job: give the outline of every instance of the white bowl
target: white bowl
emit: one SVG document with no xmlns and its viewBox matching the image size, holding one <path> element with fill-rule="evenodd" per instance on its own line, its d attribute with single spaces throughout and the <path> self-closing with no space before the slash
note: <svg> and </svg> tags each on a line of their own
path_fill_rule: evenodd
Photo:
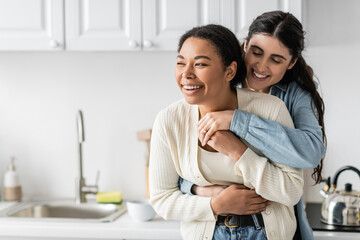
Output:
<svg viewBox="0 0 360 240">
<path fill-rule="evenodd" d="M 130 216 L 134 221 L 147 221 L 151 220 L 155 217 L 156 213 L 152 207 L 147 199 L 145 200 L 138 200 L 128 201 L 127 204 L 127 209 Z"/>
</svg>

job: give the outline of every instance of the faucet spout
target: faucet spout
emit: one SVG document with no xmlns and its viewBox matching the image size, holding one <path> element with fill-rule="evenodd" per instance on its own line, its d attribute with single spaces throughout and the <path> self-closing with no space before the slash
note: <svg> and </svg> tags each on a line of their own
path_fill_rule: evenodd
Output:
<svg viewBox="0 0 360 240">
<path fill-rule="evenodd" d="M 78 146 L 78 161 L 79 171 L 78 176 L 76 179 L 75 188 L 76 186 L 75 197 L 76 203 L 80 204 L 86 202 L 86 194 L 95 194 L 98 192 L 98 188 L 97 184 L 92 186 L 87 186 L 85 180 L 83 176 L 83 154 L 82 145 L 85 141 L 84 124 L 83 115 L 81 110 L 79 110 L 77 116 L 77 124 Z"/>
<path fill-rule="evenodd" d="M 79 109 L 77 116 L 77 127 L 78 141 L 78 145 L 79 169 L 79 177 L 80 179 L 83 178 L 83 158 L 82 149 L 82 145 L 85 141 L 84 124 L 82 111 L 80 110 Z"/>
</svg>

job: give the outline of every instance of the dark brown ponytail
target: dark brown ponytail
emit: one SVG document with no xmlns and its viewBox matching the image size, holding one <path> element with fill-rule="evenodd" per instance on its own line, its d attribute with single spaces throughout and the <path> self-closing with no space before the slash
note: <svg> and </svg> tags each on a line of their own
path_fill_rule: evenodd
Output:
<svg viewBox="0 0 360 240">
<path fill-rule="evenodd" d="M 297 60 L 297 62 L 292 69 L 288 71 L 284 77 L 284 82 L 289 81 L 291 79 L 295 79 L 295 82 L 304 90 L 310 93 L 313 101 L 313 109 L 316 116 L 318 120 L 319 124 L 322 127 L 323 141 L 326 146 L 326 138 L 324 122 L 324 116 L 325 106 L 323 100 L 317 91 L 317 87 L 314 81 L 314 76 L 312 68 L 309 66 L 307 64 L 303 57 L 300 55 Z M 323 158 L 315 169 L 312 174 L 312 178 L 314 179 L 316 184 L 320 183 L 322 179 L 322 175 L 321 174 L 323 166 Z"/>
</svg>

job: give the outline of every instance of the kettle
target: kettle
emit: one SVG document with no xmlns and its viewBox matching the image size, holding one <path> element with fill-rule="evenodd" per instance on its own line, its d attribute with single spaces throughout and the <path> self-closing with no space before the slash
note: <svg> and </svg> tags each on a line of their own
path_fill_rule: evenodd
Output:
<svg viewBox="0 0 360 240">
<path fill-rule="evenodd" d="M 345 184 L 345 190 L 336 190 L 337 181 L 340 174 L 341 173 L 347 170 L 351 170 L 356 172 L 360 176 L 360 170 L 352 166 L 344 166 L 335 173 L 334 178 L 330 187 L 331 180 L 329 176 L 327 179 L 327 183 L 324 187 L 320 192 L 320 193 L 324 198 L 321 209 L 321 222 L 328 224 L 334 225 L 345 226 L 360 226 L 360 192 L 352 189 L 352 184 L 348 183 Z"/>
</svg>

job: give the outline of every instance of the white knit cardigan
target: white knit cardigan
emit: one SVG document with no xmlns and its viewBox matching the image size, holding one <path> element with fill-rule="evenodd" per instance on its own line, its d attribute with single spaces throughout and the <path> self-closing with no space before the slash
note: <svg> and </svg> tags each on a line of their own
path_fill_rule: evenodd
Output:
<svg viewBox="0 0 360 240">
<path fill-rule="evenodd" d="M 153 128 L 151 142 L 149 179 L 150 187 L 150 200 L 157 213 L 165 219 L 172 219 L 181 220 L 181 233 L 183 238 L 191 240 L 202 239 L 208 240 L 212 239 L 214 229 L 217 216 L 214 215 L 210 205 L 211 198 L 207 197 L 193 196 L 180 192 L 178 184 L 179 176 L 201 186 L 213 185 L 203 177 L 198 165 L 198 146 L 197 123 L 199 119 L 198 105 L 190 105 L 183 99 L 172 104 L 157 115 Z M 235 164 L 234 173 L 243 178 L 241 183 L 252 189 L 264 198 L 273 201 L 262 214 L 268 239 L 292 239 L 296 229 L 296 221 L 293 207 L 299 200 L 303 192 L 303 179 L 302 170 L 275 163 L 267 159 L 250 146 Z M 254 92 L 244 89 L 237 89 L 238 105 L 239 109 L 253 113 L 263 118 L 274 120 L 285 126 L 293 127 L 292 119 L 284 103 L 276 97 L 266 94 Z"/>
</svg>

